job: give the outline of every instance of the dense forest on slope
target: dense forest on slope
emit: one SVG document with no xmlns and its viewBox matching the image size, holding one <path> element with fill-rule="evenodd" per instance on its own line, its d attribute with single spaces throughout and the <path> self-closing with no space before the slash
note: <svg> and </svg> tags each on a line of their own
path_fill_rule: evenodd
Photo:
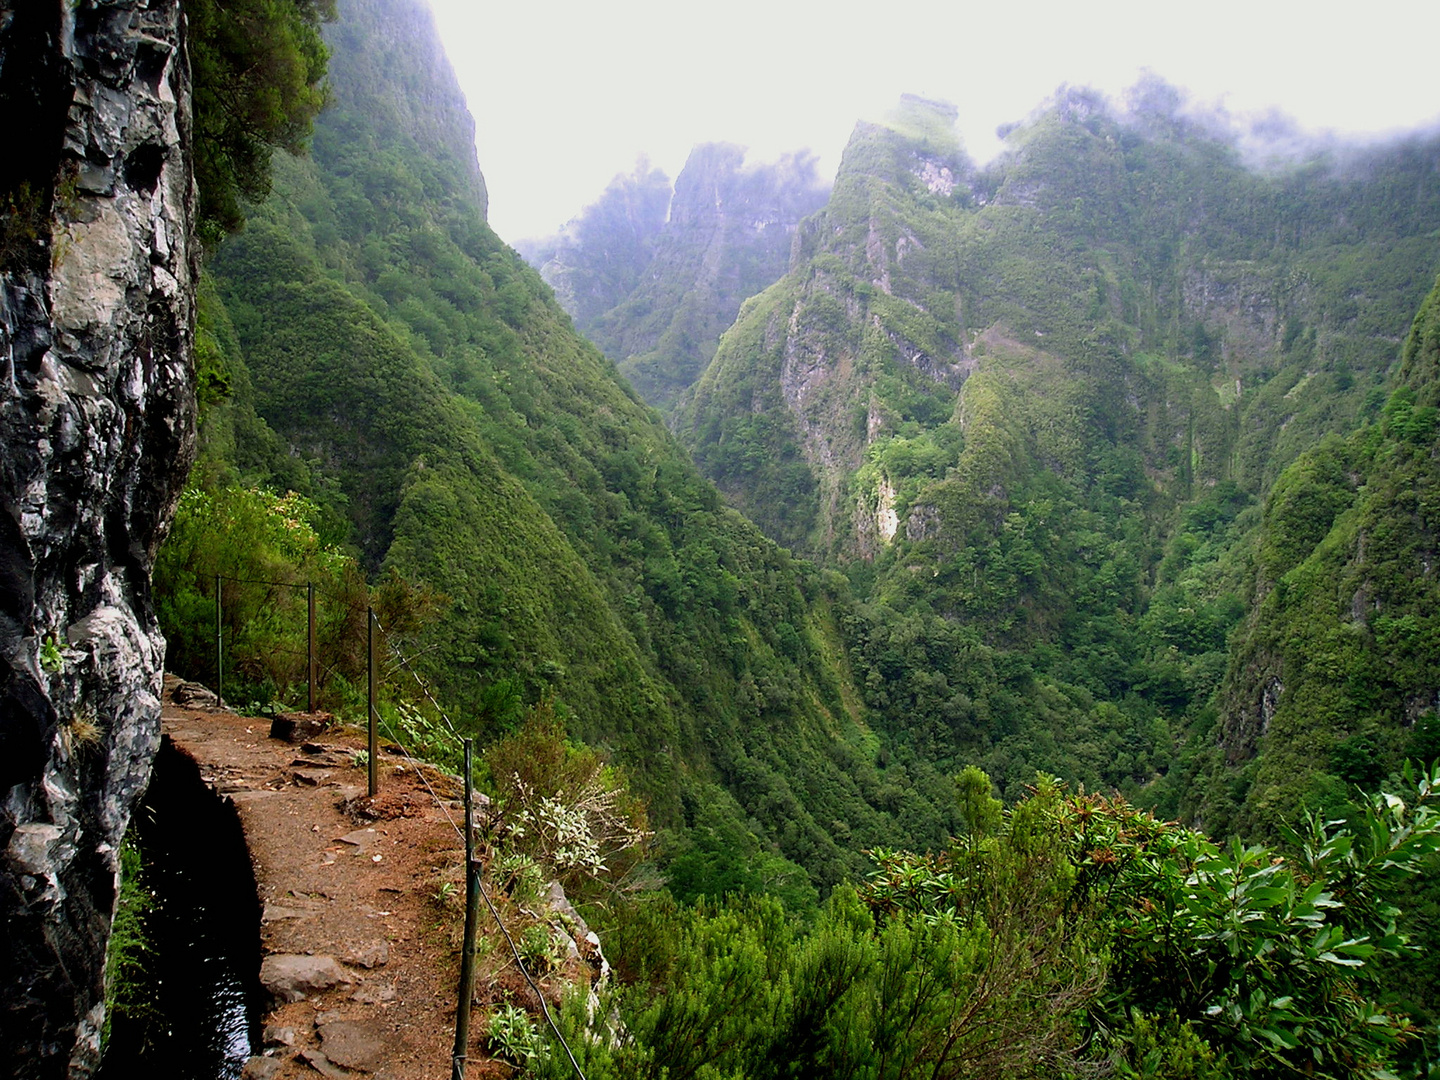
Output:
<svg viewBox="0 0 1440 1080">
<path fill-rule="evenodd" d="M 1246 701 L 1270 715 L 1276 694 L 1306 710 L 1282 677 L 1259 683 L 1275 651 L 1230 657 L 1230 635 L 1264 594 L 1265 520 L 1287 467 L 1327 437 L 1382 420 L 1399 345 L 1440 264 L 1440 141 L 1419 136 L 1381 147 L 1340 151 L 1260 172 L 1247 167 L 1233 137 L 1185 114 L 1178 93 L 1154 81 L 1137 87 L 1123 111 L 1085 91 L 1067 90 L 1008 136 L 1006 154 L 980 170 L 955 141 L 951 107 L 909 97 L 889 122 L 857 127 L 826 209 L 802 225 L 795 264 L 784 278 L 748 303 L 676 416 L 681 435 L 728 498 L 781 543 L 845 571 L 858 599 L 846 631 L 854 670 L 891 743 L 948 768 L 979 761 L 1012 798 L 1040 767 L 1091 786 L 1114 787 L 1218 831 L 1268 827 L 1304 802 L 1339 803 L 1355 771 L 1333 767 L 1318 788 L 1268 773 L 1253 793 L 1255 734 L 1238 737 Z M 1356 718 L 1311 741 L 1323 767 L 1332 741 L 1374 744 L 1372 775 L 1396 766 L 1419 705 L 1374 720 L 1391 733 L 1377 743 Z"/>
<path fill-rule="evenodd" d="M 824 205 L 827 193 L 811 155 L 793 154 L 773 163 L 748 163 L 744 149 L 727 143 L 696 146 L 671 189 L 667 176 L 641 161 L 632 175 L 616 177 L 598 201 L 567 225 L 559 236 L 522 245 L 522 253 L 540 272 L 583 333 L 600 347 L 647 402 L 667 412 L 677 395 L 695 381 L 712 357 L 721 334 L 733 321 L 743 301 L 778 279 L 788 269 L 794 233 L 800 221 Z"/>
<path fill-rule="evenodd" d="M 650 410 L 571 324 L 540 279 L 488 229 L 469 120 L 424 10 L 403 0 L 355 0 L 328 33 L 333 104 L 318 120 L 309 158 L 276 157 L 273 194 L 213 259 L 201 335 L 219 401 L 208 409 L 190 517 L 182 516 L 161 581 L 176 661 L 205 671 L 214 631 L 204 616 L 212 575 L 265 578 L 236 564 L 265 545 L 227 542 L 219 522 L 247 521 L 259 537 L 266 508 L 235 493 L 253 487 L 296 491 L 309 538 L 290 558 L 294 572 L 355 552 L 354 571 L 333 570 L 336 591 L 360 572 L 410 598 L 392 608 L 410 623 L 408 642 L 441 700 L 484 739 L 501 735 L 527 705 L 552 700 L 575 736 L 607 750 L 626 768 L 662 830 L 676 892 L 790 886 L 797 899 L 859 871 L 863 846 L 940 843 L 954 823 L 944 781 L 931 770 L 882 763 L 838 640 L 844 585 L 797 561 L 722 503 Z M 353 692 L 337 674 L 327 693 Z M 226 609 L 243 614 L 244 598 L 230 597 Z"/>
</svg>

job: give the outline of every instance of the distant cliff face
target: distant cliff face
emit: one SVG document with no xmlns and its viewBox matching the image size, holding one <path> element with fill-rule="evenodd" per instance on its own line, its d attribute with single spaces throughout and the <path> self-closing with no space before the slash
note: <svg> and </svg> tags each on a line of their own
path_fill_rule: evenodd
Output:
<svg viewBox="0 0 1440 1080">
<path fill-rule="evenodd" d="M 787 277 L 745 307 L 675 418 L 675 428 L 730 500 L 777 539 L 813 554 L 832 551 L 870 559 L 895 546 L 949 536 L 948 551 L 963 545 L 977 502 L 994 502 L 981 516 L 999 522 L 1014 485 L 1041 472 L 1080 477 L 1085 443 L 1098 455 L 1129 443 L 1164 493 L 1230 478 L 1257 493 L 1322 432 L 1344 429 L 1391 362 L 1395 341 L 1436 268 L 1433 245 L 1426 240 L 1440 210 L 1434 139 L 1372 150 L 1345 169 L 1320 160 L 1267 176 L 1251 172 L 1226 140 L 1164 112 L 1118 116 L 1091 94 L 1069 90 L 1010 138 L 1006 155 L 982 171 L 969 164 L 954 139 L 952 107 L 908 97 L 888 123 L 857 126 L 826 208 L 802 224 Z M 939 439 L 920 456 L 898 442 Z M 946 516 L 951 493 L 970 509 Z"/>
<path fill-rule="evenodd" d="M 1219 744 L 1230 764 L 1260 758 L 1237 818 L 1247 830 L 1263 830 L 1277 812 L 1288 816 L 1351 784 L 1369 789 L 1387 777 L 1401 756 L 1424 762 L 1435 760 L 1440 739 L 1440 642 L 1434 613 L 1440 608 L 1440 460 L 1437 456 L 1437 408 L 1440 397 L 1440 286 L 1438 281 L 1418 313 L 1401 353 L 1395 387 L 1375 421 L 1343 438 L 1326 439 L 1286 468 L 1268 494 L 1256 549 L 1257 569 L 1248 617 L 1237 630 L 1223 692 Z"/>
<path fill-rule="evenodd" d="M 517 249 L 526 261 L 537 268 L 566 311 L 582 330 L 596 326 L 602 317 L 639 287 L 643 276 L 652 263 L 668 218 L 672 194 L 669 177 L 642 157 L 631 174 L 615 176 L 600 197 L 554 237 L 519 242 Z"/>
<path fill-rule="evenodd" d="M 583 332 L 602 348 L 649 403 L 665 410 L 693 383 L 713 355 L 721 333 L 732 323 L 743 301 L 778 279 L 787 270 L 794 235 L 801 220 L 824 205 L 827 194 L 808 155 L 790 155 L 775 163 L 747 164 L 743 148 L 725 143 L 696 146 L 674 185 L 673 198 L 664 174 L 641 165 L 632 177 L 617 177 L 599 201 L 569 225 L 560 237 L 529 246 L 523 253 L 536 264 Z"/>
<path fill-rule="evenodd" d="M 0 956 L 0 1059 L 8 1076 L 47 1077 L 87 1074 L 97 1061 L 105 952 L 116 889 L 117 850 L 158 741 L 159 695 L 164 646 L 150 607 L 151 564 L 192 455 L 194 400 L 191 375 L 194 186 L 188 157 L 189 87 L 179 0 L 87 0 L 52 4 L 0 0 L 0 105 L 18 133 L 0 173 L 4 225 L 0 248 L 0 488 L 0 769 L 0 915 L 6 930 Z"/>
</svg>

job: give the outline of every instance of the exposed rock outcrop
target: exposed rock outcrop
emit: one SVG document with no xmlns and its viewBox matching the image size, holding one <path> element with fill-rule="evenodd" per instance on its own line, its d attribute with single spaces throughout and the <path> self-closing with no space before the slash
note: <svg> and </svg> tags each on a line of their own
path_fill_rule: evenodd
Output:
<svg viewBox="0 0 1440 1080">
<path fill-rule="evenodd" d="M 0 1073 L 24 1077 L 86 1076 L 98 1059 L 104 956 L 116 891 L 117 850 L 159 739 L 159 695 L 164 646 L 148 594 L 152 562 L 193 454 L 192 305 L 197 253 L 193 246 L 194 184 L 188 152 L 190 92 L 179 0 L 0 0 L 0 108 L 25 130 L 0 169 L 0 491 L 0 837 L 0 916 L 6 929 L 0 967 Z"/>
</svg>

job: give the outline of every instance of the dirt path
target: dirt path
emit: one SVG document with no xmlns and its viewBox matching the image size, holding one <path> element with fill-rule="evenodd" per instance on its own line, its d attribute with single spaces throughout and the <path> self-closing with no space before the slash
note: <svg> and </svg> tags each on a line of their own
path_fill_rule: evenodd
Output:
<svg viewBox="0 0 1440 1080">
<path fill-rule="evenodd" d="M 236 805 L 251 854 L 263 915 L 261 931 L 266 986 L 298 1000 L 279 1001 L 266 1021 L 267 1052 L 247 1065 L 247 1078 L 372 1075 L 387 1080 L 436 1080 L 450 1076 L 461 931 L 455 886 L 462 881 L 463 845 L 446 814 L 458 824 L 463 815 L 457 784 L 427 766 L 425 778 L 445 802 L 437 803 L 412 765 L 389 753 L 380 754 L 380 795 L 366 800 L 366 770 L 355 766 L 355 752 L 364 746 L 360 733 L 328 732 L 303 748 L 270 738 L 270 721 L 211 710 L 175 707 L 167 690 L 163 729 L 175 746 L 196 761 L 206 782 Z M 474 1010 L 469 1077 L 508 1076 L 509 1067 L 482 1054 L 485 1010 Z M 495 980 L 481 978 L 481 1000 L 505 993 Z"/>
</svg>

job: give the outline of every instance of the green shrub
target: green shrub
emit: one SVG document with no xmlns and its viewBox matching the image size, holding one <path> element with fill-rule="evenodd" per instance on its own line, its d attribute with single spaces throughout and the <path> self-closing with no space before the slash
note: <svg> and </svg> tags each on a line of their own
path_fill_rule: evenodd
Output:
<svg viewBox="0 0 1440 1080">
<path fill-rule="evenodd" d="M 545 1056 L 545 1044 L 537 1027 L 523 1009 L 513 1005 L 504 1005 L 497 1008 L 488 1020 L 488 1038 L 492 1051 L 524 1069 Z"/>
</svg>

